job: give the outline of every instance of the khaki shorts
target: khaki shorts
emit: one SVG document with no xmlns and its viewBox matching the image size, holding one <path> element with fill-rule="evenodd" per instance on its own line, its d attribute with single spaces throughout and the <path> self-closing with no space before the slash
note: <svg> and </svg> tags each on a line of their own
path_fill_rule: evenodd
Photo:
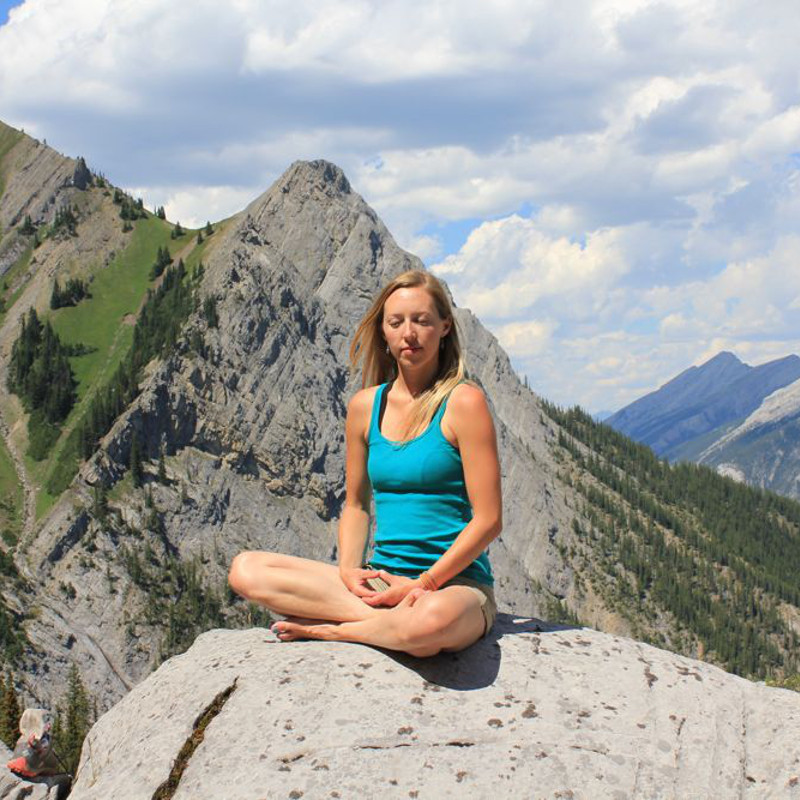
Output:
<svg viewBox="0 0 800 800">
<path fill-rule="evenodd" d="M 471 589 L 479 597 L 481 611 L 485 622 L 484 637 L 488 634 L 497 616 L 497 607 L 493 587 L 468 578 L 458 576 L 442 584 L 439 590 L 450 586 L 464 586 Z M 367 583 L 376 591 L 384 591 L 390 587 L 382 578 L 372 578 Z M 369 569 L 376 569 L 372 565 L 368 564 L 363 567 Z"/>
</svg>

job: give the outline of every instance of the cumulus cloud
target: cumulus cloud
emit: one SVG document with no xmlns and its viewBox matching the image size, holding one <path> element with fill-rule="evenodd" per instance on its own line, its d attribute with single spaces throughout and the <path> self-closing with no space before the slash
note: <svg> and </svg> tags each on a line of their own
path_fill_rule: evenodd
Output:
<svg viewBox="0 0 800 800">
<path fill-rule="evenodd" d="M 542 232 L 534 220 L 513 215 L 504 219 L 485 223 L 472 232 L 461 250 L 431 267 L 434 272 L 449 280 L 463 303 L 489 322 L 500 319 L 517 319 L 532 312 L 544 299 L 572 297 L 573 302 L 587 307 L 596 304 L 595 291 L 606 288 L 627 271 L 628 266 L 617 244 L 617 232 L 608 230 L 595 231 L 587 236 L 585 244 L 573 242 L 565 237 L 553 238 Z"/>
<path fill-rule="evenodd" d="M 645 386 L 653 388 L 720 344 L 755 359 L 797 347 L 792 335 L 800 288 L 785 273 L 792 272 L 800 195 L 800 92 L 795 61 L 800 21 L 793 4 L 711 0 L 503 0 L 494 4 L 455 0 L 234 0 L 223 9 L 208 0 L 25 0 L 0 27 L 0 107 L 4 118 L 90 164 L 188 225 L 230 215 L 260 193 L 295 159 L 325 157 L 340 164 L 404 246 L 421 255 L 452 283 L 456 300 L 484 317 L 545 395 L 594 407 L 617 407 Z M 441 232 L 465 228 L 458 242 Z"/>
</svg>

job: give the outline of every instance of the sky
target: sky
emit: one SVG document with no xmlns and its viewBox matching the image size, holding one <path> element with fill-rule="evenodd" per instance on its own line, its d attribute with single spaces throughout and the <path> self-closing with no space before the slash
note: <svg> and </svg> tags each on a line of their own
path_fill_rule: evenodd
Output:
<svg viewBox="0 0 800 800">
<path fill-rule="evenodd" d="M 753 365 L 800 351 L 800 25 L 795 0 L 668 0 L 493 0 L 229 0 L 26 0 L 22 3 L 0 2 L 0 118 L 72 156 L 83 155 L 91 167 L 188 226 L 223 218 L 245 207 L 297 159 L 327 158 L 343 168 L 353 186 L 377 211 L 398 241 L 447 282 L 458 305 L 472 309 L 496 336 L 535 392 L 562 405 L 579 404 L 593 412 L 617 409 L 725 349 Z"/>
</svg>

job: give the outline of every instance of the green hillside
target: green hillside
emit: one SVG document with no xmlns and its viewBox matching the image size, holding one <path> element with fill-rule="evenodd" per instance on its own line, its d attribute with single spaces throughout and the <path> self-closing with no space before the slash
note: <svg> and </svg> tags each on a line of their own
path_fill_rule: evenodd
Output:
<svg viewBox="0 0 800 800">
<path fill-rule="evenodd" d="M 566 411 L 545 403 L 546 411 L 561 428 L 557 440 L 562 480 L 575 488 L 583 500 L 572 526 L 578 543 L 573 561 L 596 593 L 632 623 L 637 637 L 690 653 L 698 649 L 706 658 L 744 676 L 761 678 L 794 673 L 800 669 L 800 638 L 788 623 L 789 611 L 800 606 L 800 504 L 772 493 L 757 490 L 724 478 L 708 468 L 686 463 L 673 466 L 655 456 L 650 449 L 629 439 L 576 408 Z"/>
<path fill-rule="evenodd" d="M 13 546 L 16 542 L 20 533 L 23 514 L 23 497 L 22 488 L 13 461 L 4 441 L 0 437 L 0 536 L 2 540 L 0 547 L 7 546 Z"/>
<path fill-rule="evenodd" d="M 203 245 L 193 246 L 193 232 L 188 232 L 176 239 L 171 238 L 172 226 L 153 215 L 136 223 L 129 245 L 109 266 L 96 272 L 90 285 L 91 297 L 74 306 L 55 310 L 50 317 L 55 331 L 66 345 L 83 345 L 89 352 L 70 359 L 77 382 L 78 400 L 63 426 L 61 435 L 47 460 L 38 463 L 28 458 L 28 468 L 41 488 L 37 498 L 37 517 L 46 512 L 74 475 L 80 460 L 77 430 L 90 411 L 92 402 L 98 392 L 108 386 L 132 346 L 136 319 L 149 290 L 160 281 L 152 278 L 151 271 L 158 249 L 168 246 L 173 254 L 194 247 L 187 259 L 191 265 L 199 261 Z"/>
</svg>

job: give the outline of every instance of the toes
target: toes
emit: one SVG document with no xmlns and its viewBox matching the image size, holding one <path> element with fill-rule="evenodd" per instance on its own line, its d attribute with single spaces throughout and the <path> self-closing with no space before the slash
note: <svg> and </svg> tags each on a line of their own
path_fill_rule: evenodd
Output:
<svg viewBox="0 0 800 800">
<path fill-rule="evenodd" d="M 290 641 L 295 637 L 292 624 L 284 622 L 277 622 L 272 625 L 271 629 L 274 635 L 281 641 Z"/>
</svg>

